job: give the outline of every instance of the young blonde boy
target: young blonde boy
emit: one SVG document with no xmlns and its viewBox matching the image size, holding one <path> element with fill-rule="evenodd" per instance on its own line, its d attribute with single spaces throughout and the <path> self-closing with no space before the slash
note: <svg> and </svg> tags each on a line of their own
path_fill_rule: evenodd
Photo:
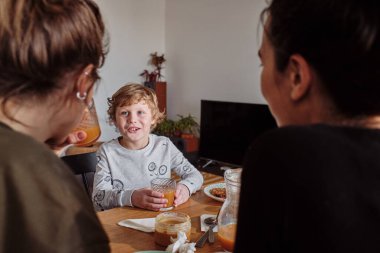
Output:
<svg viewBox="0 0 380 253">
<path fill-rule="evenodd" d="M 166 206 L 167 200 L 163 198 L 163 194 L 150 189 L 150 181 L 155 178 L 170 178 L 172 170 L 181 177 L 176 189 L 174 205 L 177 206 L 187 201 L 191 194 L 199 190 L 203 183 L 203 178 L 201 174 L 183 155 L 167 137 L 150 134 L 155 126 L 163 119 L 164 115 L 158 108 L 157 98 L 154 91 L 140 84 L 129 84 L 120 88 L 108 101 L 108 114 L 110 123 L 115 125 L 122 136 L 101 145 L 98 152 L 98 162 L 94 181 L 93 200 L 95 208 L 99 210 L 122 206 L 133 206 L 156 211 Z"/>
</svg>

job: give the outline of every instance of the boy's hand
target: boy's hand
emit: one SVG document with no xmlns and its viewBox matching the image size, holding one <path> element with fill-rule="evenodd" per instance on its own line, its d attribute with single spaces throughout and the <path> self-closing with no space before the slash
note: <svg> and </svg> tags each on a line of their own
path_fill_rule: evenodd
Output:
<svg viewBox="0 0 380 253">
<path fill-rule="evenodd" d="M 188 188 L 183 184 L 179 184 L 181 183 L 177 184 L 176 191 L 175 195 L 174 206 L 177 206 L 181 204 L 186 202 L 189 198 L 190 196 L 190 192 Z"/>
<path fill-rule="evenodd" d="M 160 208 L 165 208 L 167 203 L 167 199 L 163 198 L 164 196 L 162 193 L 154 191 L 148 188 L 142 188 L 144 189 L 135 190 L 131 196 L 132 206 L 155 211 L 160 211 Z"/>
</svg>

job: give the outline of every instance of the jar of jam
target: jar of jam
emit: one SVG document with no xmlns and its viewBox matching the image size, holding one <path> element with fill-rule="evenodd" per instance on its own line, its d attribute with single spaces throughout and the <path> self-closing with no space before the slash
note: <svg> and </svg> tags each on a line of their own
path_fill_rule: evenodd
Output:
<svg viewBox="0 0 380 253">
<path fill-rule="evenodd" d="M 167 246 L 172 244 L 170 238 L 177 238 L 177 233 L 180 231 L 184 232 L 190 241 L 191 229 L 191 221 L 190 217 L 186 214 L 177 212 L 164 212 L 156 216 L 155 223 L 155 230 L 154 237 L 156 243 L 162 246 Z"/>
</svg>

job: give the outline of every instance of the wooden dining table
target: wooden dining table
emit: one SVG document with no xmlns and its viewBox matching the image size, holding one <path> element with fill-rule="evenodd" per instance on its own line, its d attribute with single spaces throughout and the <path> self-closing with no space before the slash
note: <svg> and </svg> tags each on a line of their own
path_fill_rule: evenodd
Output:
<svg viewBox="0 0 380 253">
<path fill-rule="evenodd" d="M 96 213 L 98 216 L 109 238 L 111 250 L 112 253 L 121 253 L 152 250 L 165 250 L 165 247 L 158 245 L 154 242 L 154 233 L 149 233 L 117 225 L 117 222 L 127 219 L 150 218 L 156 217 L 160 212 L 151 211 L 132 207 L 120 207 Z M 205 186 L 215 183 L 219 183 L 223 181 L 223 177 L 209 173 L 202 172 L 204 179 L 204 183 L 201 190 L 192 195 L 188 201 L 172 210 L 174 212 L 180 212 L 188 214 L 191 219 L 191 242 L 196 242 L 204 232 L 201 231 L 201 227 L 200 216 L 203 214 L 216 214 L 221 207 L 222 203 L 215 200 L 207 196 L 203 191 Z M 213 252 L 224 251 L 219 242 L 216 235 L 215 243 L 211 244 L 207 241 L 202 248 L 196 248 L 196 253 L 209 252 Z"/>
</svg>

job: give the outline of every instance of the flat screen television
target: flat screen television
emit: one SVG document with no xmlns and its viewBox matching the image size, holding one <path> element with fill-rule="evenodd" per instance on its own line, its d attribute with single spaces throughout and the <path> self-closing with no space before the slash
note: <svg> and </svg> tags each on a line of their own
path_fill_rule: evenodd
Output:
<svg viewBox="0 0 380 253">
<path fill-rule="evenodd" d="M 200 158 L 206 159 L 211 161 L 215 161 L 233 165 L 241 166 L 243 161 L 244 155 L 248 147 L 255 138 L 266 131 L 277 127 L 274 119 L 267 105 L 259 104 L 242 103 L 206 100 L 201 100 L 200 140 L 199 151 Z"/>
</svg>

